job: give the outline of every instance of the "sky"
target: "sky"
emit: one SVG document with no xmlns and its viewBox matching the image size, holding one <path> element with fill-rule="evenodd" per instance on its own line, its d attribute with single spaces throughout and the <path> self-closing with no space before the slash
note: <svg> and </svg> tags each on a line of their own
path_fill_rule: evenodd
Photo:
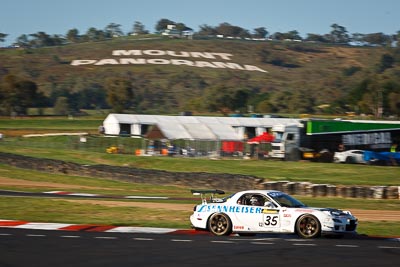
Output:
<svg viewBox="0 0 400 267">
<path fill-rule="evenodd" d="M 399 0 L 336 0 L 332 1 L 322 0 L 161 0 L 58 0 L 0 0 L 1 13 L 0 18 L 0 33 L 8 34 L 5 41 L 0 46 L 6 46 L 11 44 L 22 34 L 32 34 L 41 31 L 51 35 L 56 34 L 64 35 L 71 29 L 78 29 L 80 34 L 84 34 L 91 27 L 98 29 L 103 29 L 111 23 L 120 24 L 124 33 L 131 32 L 135 21 L 141 22 L 149 32 L 154 32 L 158 21 L 164 18 L 179 23 L 183 23 L 195 31 L 199 31 L 199 26 L 204 24 L 215 27 L 224 22 L 247 29 L 251 32 L 257 27 L 265 27 L 270 34 L 277 32 L 288 32 L 296 29 L 302 37 L 306 37 L 308 33 L 325 34 L 332 30 L 331 25 L 335 23 L 346 28 L 349 33 L 372 33 L 381 32 L 385 34 L 394 34 L 400 31 Z"/>
</svg>

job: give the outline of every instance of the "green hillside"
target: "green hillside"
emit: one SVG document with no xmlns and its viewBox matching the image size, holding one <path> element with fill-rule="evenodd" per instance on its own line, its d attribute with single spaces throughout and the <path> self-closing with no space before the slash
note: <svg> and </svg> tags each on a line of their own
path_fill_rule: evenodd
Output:
<svg viewBox="0 0 400 267">
<path fill-rule="evenodd" d="M 111 108 L 119 112 L 152 113 L 176 113 L 181 111 L 230 113 L 239 111 L 247 112 L 250 105 L 256 113 L 285 113 L 340 114 L 351 112 L 379 115 L 378 106 L 383 106 L 383 114 L 398 116 L 400 112 L 400 56 L 397 48 L 334 46 L 313 43 L 217 39 L 201 40 L 173 39 L 156 36 L 144 37 L 123 37 L 107 41 L 76 44 L 54 47 L 31 49 L 0 49 L 0 75 L 3 91 L 7 88 L 6 76 L 15 75 L 18 79 L 33 81 L 48 99 L 45 105 L 54 107 L 61 96 L 67 98 L 70 110 L 105 108 Z M 112 51 L 121 51 L 126 55 L 115 55 Z M 214 54 L 214 58 L 204 57 Z M 0 99 L 5 102 L 6 96 Z M 3 113 L 7 113 L 3 107 Z"/>
</svg>

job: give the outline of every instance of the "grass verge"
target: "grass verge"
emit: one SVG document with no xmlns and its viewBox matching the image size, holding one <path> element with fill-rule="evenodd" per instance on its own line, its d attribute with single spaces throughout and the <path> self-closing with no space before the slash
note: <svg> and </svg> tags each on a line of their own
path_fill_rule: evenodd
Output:
<svg viewBox="0 0 400 267">
<path fill-rule="evenodd" d="M 0 197 L 0 219 L 22 220 L 40 222 L 47 222 L 108 225 L 162 227 L 185 229 L 190 227 L 189 217 L 192 212 L 192 206 L 201 201 L 197 200 L 165 201 L 143 201 L 139 204 L 137 200 L 100 200 L 45 198 L 21 197 Z M 192 197 L 188 187 L 176 186 L 157 186 L 145 184 L 137 184 L 90 177 L 84 177 L 52 174 L 15 168 L 1 164 L 0 173 L 0 189 L 39 192 L 56 190 L 85 193 L 94 193 L 108 195 L 136 195 L 163 196 L 187 198 Z M 298 199 L 310 206 L 323 207 L 332 207 L 344 209 L 385 210 L 400 210 L 397 200 L 352 199 L 334 198 L 317 198 L 297 196 Z M 390 221 L 361 221 L 358 232 L 367 235 L 385 235 L 389 236 L 400 235 L 400 223 Z"/>
</svg>

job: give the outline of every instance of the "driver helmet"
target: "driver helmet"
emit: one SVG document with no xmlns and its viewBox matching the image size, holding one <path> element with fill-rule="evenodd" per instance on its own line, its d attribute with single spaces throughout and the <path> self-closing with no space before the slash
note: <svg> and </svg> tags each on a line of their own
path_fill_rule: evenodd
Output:
<svg viewBox="0 0 400 267">
<path fill-rule="evenodd" d="M 260 205 L 260 202 L 258 197 L 256 196 L 252 196 L 250 199 L 250 204 L 253 205 Z"/>
</svg>

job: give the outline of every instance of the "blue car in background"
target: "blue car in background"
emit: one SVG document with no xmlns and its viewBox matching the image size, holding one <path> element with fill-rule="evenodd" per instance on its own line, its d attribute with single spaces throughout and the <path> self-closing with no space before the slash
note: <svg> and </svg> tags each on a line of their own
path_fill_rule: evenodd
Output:
<svg viewBox="0 0 400 267">
<path fill-rule="evenodd" d="M 400 152 L 378 152 L 363 150 L 349 150 L 341 152 L 335 152 L 334 157 L 334 163 L 347 163 L 360 164 L 383 165 L 400 165 Z"/>
<path fill-rule="evenodd" d="M 382 152 L 364 151 L 364 160 L 368 163 L 376 165 L 400 165 L 400 152 Z"/>
</svg>

